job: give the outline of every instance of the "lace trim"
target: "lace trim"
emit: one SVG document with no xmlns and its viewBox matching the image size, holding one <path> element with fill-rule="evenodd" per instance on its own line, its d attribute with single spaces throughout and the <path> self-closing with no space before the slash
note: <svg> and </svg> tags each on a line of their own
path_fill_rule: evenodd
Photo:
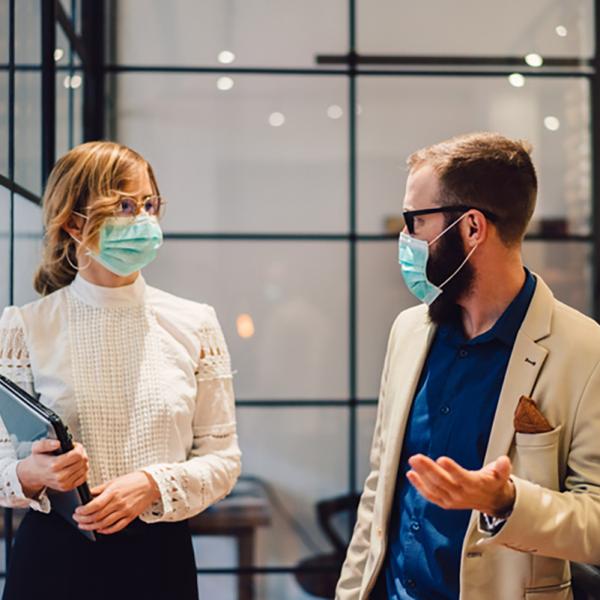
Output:
<svg viewBox="0 0 600 600">
<path fill-rule="evenodd" d="M 18 327 L 13 327 L 0 330 L 0 372 L 13 381 L 17 383 L 32 383 L 33 379 L 29 353 L 27 347 L 23 330 Z"/>
<path fill-rule="evenodd" d="M 183 465 L 154 465 L 143 470 L 152 476 L 158 486 L 162 498 L 150 507 L 149 512 L 152 517 L 175 521 L 187 516 L 191 508 L 186 491 L 190 483 L 189 477 Z M 201 483 L 201 503 L 204 508 L 206 500 L 205 480 L 202 476 Z"/>
<path fill-rule="evenodd" d="M 220 328 L 206 327 L 201 330 L 201 342 L 197 372 L 196 371 L 198 382 L 208 381 L 218 379 L 232 379 L 231 362 L 230 357 L 224 337 Z"/>
</svg>

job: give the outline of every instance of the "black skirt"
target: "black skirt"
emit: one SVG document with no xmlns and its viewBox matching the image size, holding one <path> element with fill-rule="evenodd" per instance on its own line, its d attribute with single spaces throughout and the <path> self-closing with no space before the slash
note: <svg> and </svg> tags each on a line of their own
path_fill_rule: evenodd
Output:
<svg viewBox="0 0 600 600">
<path fill-rule="evenodd" d="M 18 529 L 10 559 L 3 600 L 60 600 L 131 600 L 139 598 L 146 600 L 198 600 L 196 569 L 191 537 L 187 522 L 145 524 L 137 519 L 123 531 L 110 535 L 99 535 L 96 542 L 90 541 L 58 515 L 29 511 Z"/>
</svg>

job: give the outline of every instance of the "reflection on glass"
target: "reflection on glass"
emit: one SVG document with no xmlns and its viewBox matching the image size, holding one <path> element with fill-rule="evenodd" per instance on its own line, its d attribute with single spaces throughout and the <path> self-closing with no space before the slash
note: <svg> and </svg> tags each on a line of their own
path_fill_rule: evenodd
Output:
<svg viewBox="0 0 600 600">
<path fill-rule="evenodd" d="M 33 278 L 41 259 L 41 251 L 43 231 L 41 211 L 40 207 L 21 196 L 15 195 L 15 214 L 14 225 L 15 229 L 14 240 L 14 254 L 15 258 L 14 271 L 14 305 L 22 305 L 34 300 L 38 297 L 33 288 Z"/>
<path fill-rule="evenodd" d="M 178 295 L 213 305 L 221 321 L 236 370 L 236 396 L 245 399 L 346 399 L 348 392 L 348 317 L 347 245 L 342 242 L 242 242 L 175 241 L 167 240 L 156 261 L 145 270 L 149 283 Z M 238 335 L 238 316 L 250 314 L 255 331 L 252 337 L 245 338 Z"/>
<path fill-rule="evenodd" d="M 15 178 L 17 183 L 36 194 L 41 194 L 41 113 L 40 109 L 41 99 L 41 74 L 34 72 L 16 72 L 15 77 Z"/>
<path fill-rule="evenodd" d="M 558 226 L 550 224 L 561 221 L 564 233 L 585 234 L 590 232 L 591 198 L 590 186 L 591 156 L 589 124 L 589 89 L 586 81 L 578 79 L 544 79 L 528 78 L 523 88 L 514 88 L 503 78 L 418 78 L 364 77 L 359 84 L 360 102 L 364 109 L 358 120 L 358 214 L 360 232 L 381 233 L 386 230 L 386 221 L 401 214 L 407 172 L 405 160 L 413 151 L 455 135 L 472 131 L 495 131 L 509 137 L 526 139 L 534 145 L 532 157 L 538 173 L 539 185 L 538 202 L 530 232 L 545 232 Z"/>
<path fill-rule="evenodd" d="M 17 0 L 14 2 L 15 8 L 15 60 L 17 64 L 41 64 L 41 0 Z"/>
<path fill-rule="evenodd" d="M 347 125 L 345 119 L 330 119 L 326 108 L 334 104 L 346 111 L 347 82 L 344 78 L 235 76 L 235 86 L 225 92 L 218 90 L 215 77 L 210 75 L 170 75 L 128 74 L 117 77 L 117 139 L 141 152 L 153 164 L 164 196 L 181 209 L 170 210 L 164 224 L 166 232 L 263 232 L 330 233 L 345 232 L 348 226 Z M 147 127 L 150 118 L 154 126 Z"/>
<path fill-rule="evenodd" d="M 415 55 L 523 57 L 532 53 L 547 57 L 563 56 L 589 58 L 594 53 L 594 0 L 571 0 L 566 3 L 553 0 L 530 0 L 526 2 L 507 0 L 503 2 L 474 2 L 470 0 L 455 0 L 451 2 L 440 2 L 436 0 L 421 0 L 417 2 L 399 2 L 395 0 L 357 0 L 358 45 L 359 53 L 381 55 Z"/>
<path fill-rule="evenodd" d="M 359 282 L 358 301 L 358 389 L 360 398 L 369 399 L 378 397 L 380 379 L 389 333 L 394 319 L 403 310 L 418 303 L 408 291 L 402 280 L 397 260 L 397 242 L 361 242 L 358 254 L 358 278 Z M 591 260 L 591 244 L 579 242 L 548 242 L 526 241 L 523 251 L 525 265 L 543 278 L 558 299 L 588 315 L 592 313 Z"/>
<path fill-rule="evenodd" d="M 9 135 L 8 95 L 8 82 L 9 78 L 7 72 L 0 71 L 0 174 L 7 176 L 9 175 L 8 153 Z"/>
<path fill-rule="evenodd" d="M 303 0 L 299 2 L 292 0 L 255 0 L 250 3 L 243 0 L 205 0 L 198 2 L 187 0 L 175 0 L 153 3 L 151 11 L 147 10 L 147 0 L 128 0 L 115 3 L 116 9 L 115 21 L 118 25 L 114 43 L 118 53 L 116 61 L 122 64 L 179 65 L 210 65 L 229 64 L 235 59 L 235 66 L 295 66 L 299 67 L 316 66 L 316 55 L 321 54 L 344 54 L 347 50 L 347 0 Z M 140 15 L 144 15 L 144 27 L 139 27 Z M 176 44 L 173 39 L 173 32 L 177 32 Z"/>
<path fill-rule="evenodd" d="M 0 311 L 9 304 L 10 300 L 10 192 L 5 188 L 0 185 Z"/>
<path fill-rule="evenodd" d="M 237 412 L 240 445 L 244 448 L 244 474 L 264 483 L 272 524 L 258 528 L 255 561 L 256 565 L 289 566 L 329 548 L 326 534 L 316 521 L 316 502 L 346 494 L 348 490 L 348 411 L 346 407 L 334 408 L 251 408 L 239 406 Z M 285 598 L 285 593 L 274 597 Z"/>
</svg>

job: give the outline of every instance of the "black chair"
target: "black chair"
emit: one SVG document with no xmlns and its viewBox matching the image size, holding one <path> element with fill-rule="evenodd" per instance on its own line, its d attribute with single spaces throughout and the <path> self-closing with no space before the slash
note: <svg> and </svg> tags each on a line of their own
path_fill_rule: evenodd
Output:
<svg viewBox="0 0 600 600">
<path fill-rule="evenodd" d="M 353 525 L 356 520 L 356 514 L 360 498 L 359 494 L 352 494 L 325 500 L 318 502 L 316 508 L 318 522 L 323 532 L 335 550 L 330 553 L 320 554 L 300 561 L 298 568 L 303 570 L 295 573 L 296 581 L 304 591 L 318 598 L 326 598 L 330 599 L 334 597 L 336 584 L 344 561 L 349 540 L 344 540 L 333 525 L 333 518 L 343 513 L 347 513 L 349 525 Z"/>
<path fill-rule="evenodd" d="M 573 592 L 575 600 L 600 600 L 600 568 L 595 566 L 579 563 L 571 563 L 572 581 Z"/>
</svg>

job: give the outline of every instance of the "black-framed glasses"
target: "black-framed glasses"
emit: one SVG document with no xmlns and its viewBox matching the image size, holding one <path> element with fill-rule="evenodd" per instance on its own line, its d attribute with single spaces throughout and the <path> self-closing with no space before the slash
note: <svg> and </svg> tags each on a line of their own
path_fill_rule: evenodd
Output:
<svg viewBox="0 0 600 600">
<path fill-rule="evenodd" d="M 404 211 L 403 216 L 408 232 L 413 236 L 415 232 L 414 228 L 415 218 L 419 216 L 438 213 L 457 212 L 464 213 L 470 210 L 477 210 L 483 214 L 488 219 L 493 222 L 498 221 L 498 216 L 488 210 L 473 206 L 461 205 L 451 205 L 447 206 L 409 211 Z"/>
</svg>

